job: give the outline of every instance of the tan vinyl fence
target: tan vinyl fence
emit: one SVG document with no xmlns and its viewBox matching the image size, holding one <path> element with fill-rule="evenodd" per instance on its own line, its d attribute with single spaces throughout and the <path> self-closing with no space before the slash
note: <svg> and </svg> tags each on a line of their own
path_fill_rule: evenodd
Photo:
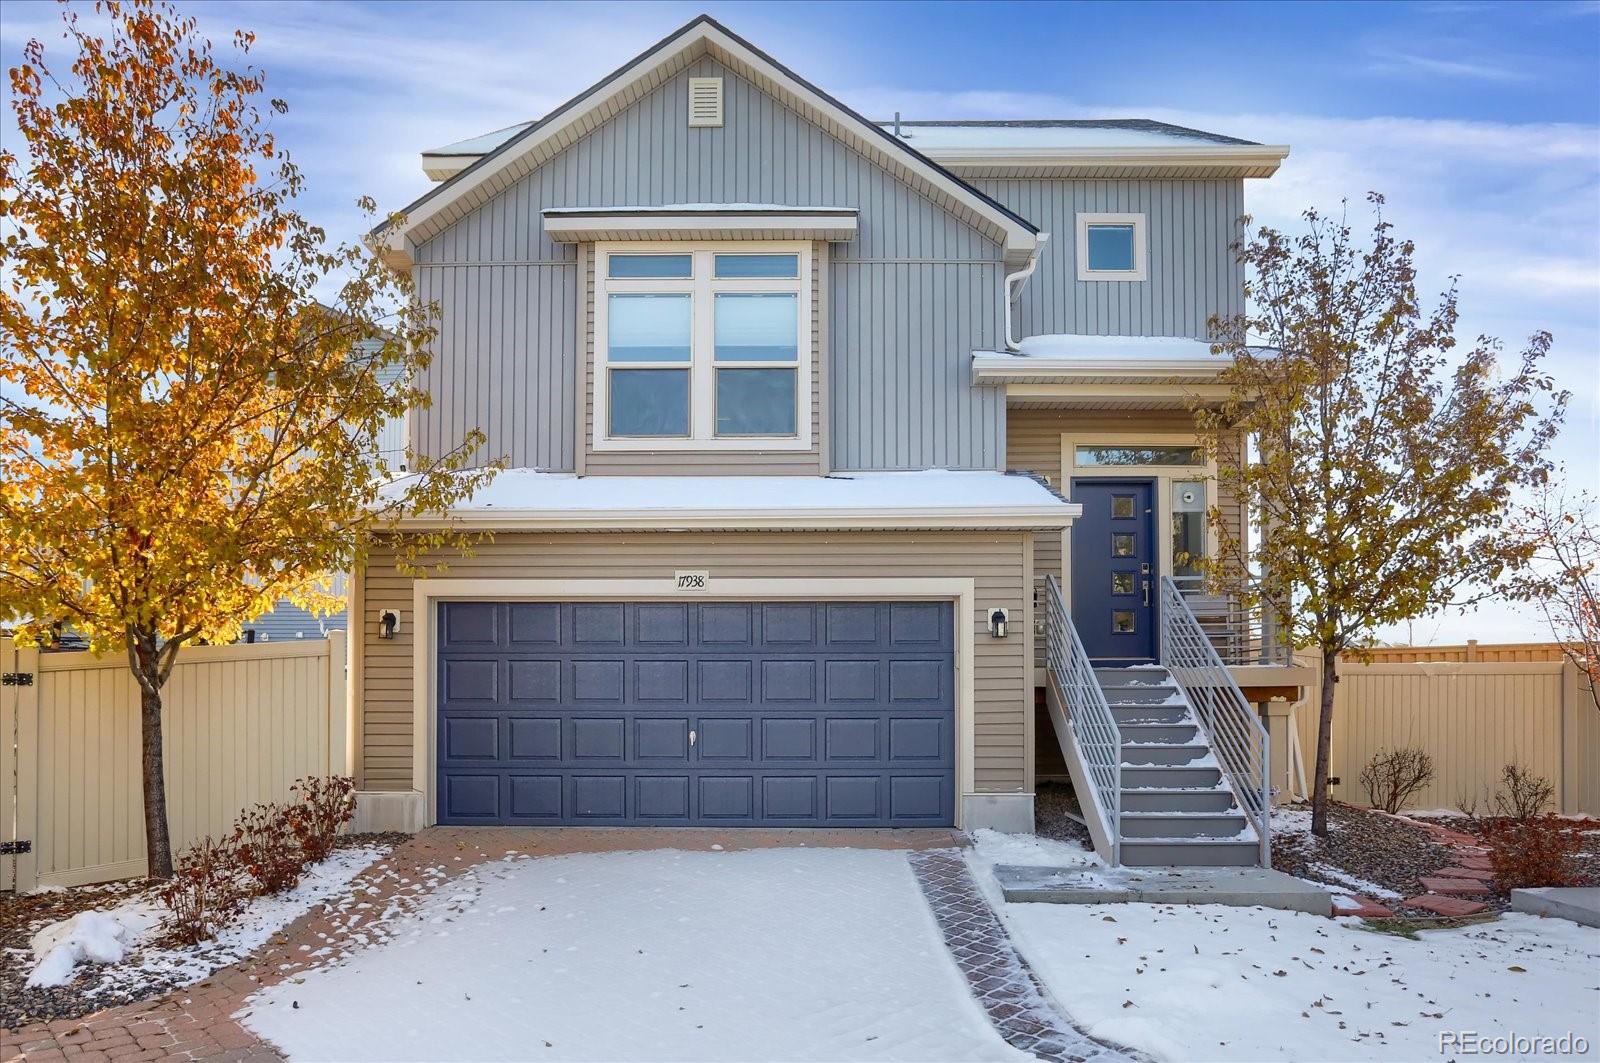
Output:
<svg viewBox="0 0 1600 1063">
<path fill-rule="evenodd" d="M 1506 763 L 1518 762 L 1550 780 L 1556 787 L 1554 812 L 1600 815 L 1600 716 L 1577 670 L 1554 645 L 1476 646 L 1465 647 L 1385 648 L 1376 652 L 1372 664 L 1341 660 L 1332 734 L 1330 775 L 1341 780 L 1330 789 L 1334 798 L 1363 806 L 1369 802 L 1359 777 L 1362 769 L 1380 748 L 1418 747 L 1432 755 L 1436 774 L 1433 782 L 1410 802 L 1415 810 L 1456 809 L 1475 800 L 1484 812 Z M 1314 767 L 1320 688 L 1314 685 L 1294 711 L 1307 778 Z M 1300 792 L 1299 783 L 1291 778 L 1291 789 Z"/>
<path fill-rule="evenodd" d="M 0 840 L 10 852 L 0 856 L 0 889 L 28 890 L 37 885 L 76 885 L 144 874 L 145 863 L 138 690 L 124 657 L 19 650 L 10 640 L 0 640 L 0 668 L 7 682 L 0 689 Z M 164 690 L 164 745 L 170 830 L 175 851 L 204 836 L 225 834 L 241 809 L 257 802 L 286 799 L 291 782 L 307 775 L 349 774 L 344 632 L 334 632 L 326 640 L 185 647 Z"/>
</svg>

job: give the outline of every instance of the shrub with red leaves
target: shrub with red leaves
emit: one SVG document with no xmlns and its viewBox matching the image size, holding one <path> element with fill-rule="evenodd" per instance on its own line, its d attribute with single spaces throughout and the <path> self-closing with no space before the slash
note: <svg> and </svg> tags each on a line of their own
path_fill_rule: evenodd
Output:
<svg viewBox="0 0 1600 1063">
<path fill-rule="evenodd" d="M 1524 888 L 1573 885 L 1577 881 L 1572 859 L 1582 846 L 1582 835 L 1571 822 L 1554 815 L 1517 819 L 1499 819 L 1486 822 L 1484 833 L 1490 845 L 1490 855 L 1495 875 L 1494 883 L 1497 890 L 1505 892 L 1515 888 Z"/>
<path fill-rule="evenodd" d="M 175 863 L 173 877 L 159 885 L 158 896 L 172 914 L 164 921 L 172 939 L 181 944 L 193 944 L 209 938 L 236 918 L 246 900 L 237 850 L 227 841 L 217 843 L 207 836 L 181 854 Z"/>
<path fill-rule="evenodd" d="M 288 807 L 289 822 L 307 863 L 320 862 L 332 852 L 339 830 L 353 819 L 356 805 L 353 779 L 343 776 L 309 777 L 297 781 L 290 789 L 297 797 Z"/>
<path fill-rule="evenodd" d="M 254 892 L 261 896 L 278 894 L 293 888 L 298 883 L 305 866 L 305 861 L 293 827 L 288 806 L 271 803 L 257 805 L 242 814 L 235 824 L 230 841 L 238 853 L 241 867 L 254 884 Z"/>
</svg>

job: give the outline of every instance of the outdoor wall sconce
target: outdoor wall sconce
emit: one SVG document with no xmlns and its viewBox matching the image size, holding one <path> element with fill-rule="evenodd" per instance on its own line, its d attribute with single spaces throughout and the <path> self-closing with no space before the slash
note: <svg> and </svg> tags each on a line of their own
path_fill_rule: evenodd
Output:
<svg viewBox="0 0 1600 1063">
<path fill-rule="evenodd" d="M 379 613 L 378 620 L 378 637 L 387 640 L 393 639 L 400 627 L 400 616 L 397 610 L 384 610 Z"/>
<path fill-rule="evenodd" d="M 989 621 L 989 628 L 993 638 L 1007 638 L 1008 609 L 1002 608 L 996 608 L 990 612 Z"/>
</svg>

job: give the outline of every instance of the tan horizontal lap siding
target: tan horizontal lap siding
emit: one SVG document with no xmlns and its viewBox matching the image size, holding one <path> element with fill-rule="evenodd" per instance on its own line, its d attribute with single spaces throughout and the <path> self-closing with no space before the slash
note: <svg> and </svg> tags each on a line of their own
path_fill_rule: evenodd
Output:
<svg viewBox="0 0 1600 1063">
<path fill-rule="evenodd" d="M 748 451 L 722 450 L 707 452 L 681 451 L 597 451 L 593 450 L 595 418 L 602 414 L 594 408 L 595 356 L 595 246 L 583 245 L 581 255 L 584 265 L 583 407 L 581 425 L 582 472 L 591 475 L 639 475 L 662 474 L 691 475 L 817 475 L 822 472 L 823 396 L 825 381 L 821 277 L 823 255 L 828 253 L 827 243 L 813 243 L 811 256 L 810 341 L 811 353 L 810 396 L 811 448 L 806 451 Z"/>
<path fill-rule="evenodd" d="M 979 792 L 1015 792 L 1028 785 L 1027 762 L 1032 691 L 1026 638 L 993 639 L 987 632 L 987 610 L 1002 606 L 1027 630 L 1027 533 L 909 532 L 753 533 L 644 533 L 500 534 L 468 558 L 450 557 L 447 577 L 453 579 L 670 579 L 676 569 L 708 569 L 714 589 L 717 579 L 968 578 L 975 580 L 974 662 L 975 782 Z M 364 789 L 401 790 L 412 788 L 413 640 L 427 618 L 413 617 L 413 580 L 394 569 L 392 555 L 378 551 L 364 576 L 365 613 L 370 617 L 387 608 L 398 609 L 405 621 L 394 640 L 377 640 L 373 623 L 364 624 L 359 734 L 364 750 Z"/>
</svg>

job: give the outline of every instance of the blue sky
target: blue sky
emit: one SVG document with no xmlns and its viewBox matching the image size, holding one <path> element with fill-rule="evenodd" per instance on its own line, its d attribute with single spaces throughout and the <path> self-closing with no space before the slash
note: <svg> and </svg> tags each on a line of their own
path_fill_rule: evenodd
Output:
<svg viewBox="0 0 1600 1063">
<path fill-rule="evenodd" d="M 1552 369 L 1575 397 L 1559 452 L 1580 485 L 1600 490 L 1600 48 L 1600 2 L 1481 4 L 1452 2 L 1413 4 L 1010 4 L 824 4 L 210 3 L 181 5 L 218 41 L 240 26 L 259 34 L 254 57 L 269 73 L 269 91 L 291 105 L 277 129 L 309 176 L 302 209 L 341 236 L 360 231 L 352 200 L 365 192 L 393 210 L 427 189 L 417 152 L 543 114 L 703 10 L 804 76 L 873 117 L 1153 117 L 1294 148 L 1277 178 L 1247 183 L 1246 204 L 1259 221 L 1288 226 L 1306 205 L 1329 209 L 1381 189 L 1399 231 L 1417 241 L 1426 291 L 1461 275 L 1462 335 L 1497 334 L 1513 349 L 1534 329 L 1547 328 L 1557 337 Z M 1507 641 L 1542 637 L 1537 623 L 1504 607 L 1415 624 L 1417 641 Z M 0 58 L 11 67 L 30 34 L 56 41 L 54 4 L 9 0 L 0 11 Z M 7 113 L 0 137 L 16 137 Z"/>
</svg>

